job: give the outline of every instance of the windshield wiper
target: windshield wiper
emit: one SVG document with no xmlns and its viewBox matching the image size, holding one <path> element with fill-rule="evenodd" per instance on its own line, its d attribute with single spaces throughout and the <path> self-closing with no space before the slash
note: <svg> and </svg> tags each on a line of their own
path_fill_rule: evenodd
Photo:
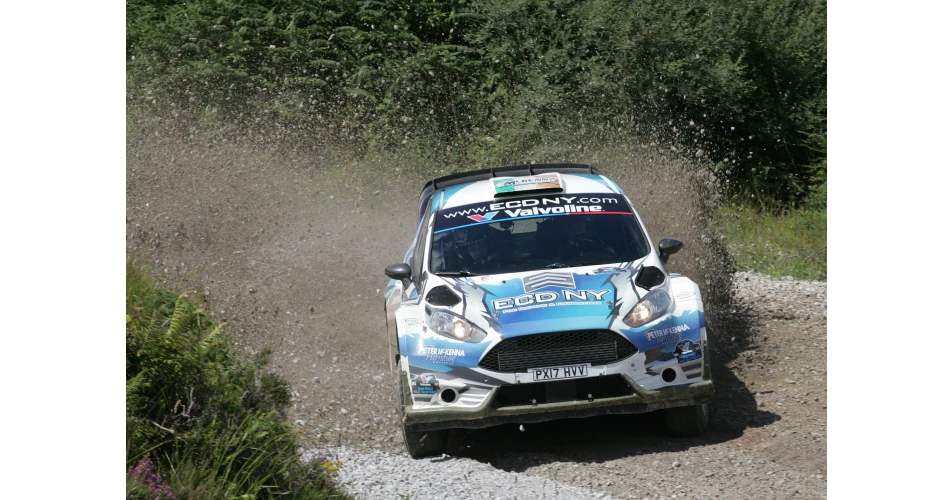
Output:
<svg viewBox="0 0 952 500">
<path fill-rule="evenodd" d="M 602 262 L 596 261 L 587 261 L 585 262 L 581 262 L 568 264 L 556 262 L 550 264 L 545 266 L 545 268 L 552 269 L 557 269 L 569 267 L 578 267 L 594 265 L 602 264 Z"/>
<path fill-rule="evenodd" d="M 432 273 L 438 276 L 451 277 L 465 277 L 478 276 L 479 274 L 470 272 L 466 270 L 461 270 L 457 271 L 447 271 Z"/>
</svg>

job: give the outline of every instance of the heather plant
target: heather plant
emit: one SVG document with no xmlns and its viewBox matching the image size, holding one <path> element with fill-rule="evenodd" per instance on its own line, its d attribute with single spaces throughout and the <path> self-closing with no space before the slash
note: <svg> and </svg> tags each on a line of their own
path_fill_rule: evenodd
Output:
<svg viewBox="0 0 952 500">
<path fill-rule="evenodd" d="M 163 479 L 161 475 L 155 472 L 155 466 L 146 453 L 146 456 L 134 467 L 129 467 L 127 474 L 127 500 L 174 500 L 175 498 L 170 487 L 166 484 L 163 484 Z"/>
<path fill-rule="evenodd" d="M 267 370 L 268 352 L 249 359 L 229 346 L 225 325 L 215 323 L 187 296 L 159 287 L 146 270 L 130 260 L 127 266 L 126 339 L 126 377 L 127 495 L 131 498 L 265 498 L 284 495 L 293 498 L 342 498 L 333 481 L 335 471 L 322 462 L 300 460 L 298 440 L 285 412 L 290 400 L 288 382 Z"/>
</svg>

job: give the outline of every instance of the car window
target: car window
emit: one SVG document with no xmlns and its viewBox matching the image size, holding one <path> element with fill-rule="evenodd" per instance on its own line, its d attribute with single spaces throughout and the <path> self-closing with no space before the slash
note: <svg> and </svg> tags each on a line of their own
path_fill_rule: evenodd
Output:
<svg viewBox="0 0 952 500">
<path fill-rule="evenodd" d="M 419 281 L 422 273 L 424 256 L 424 251 L 426 247 L 426 239 L 429 232 L 429 228 L 426 216 L 421 222 L 421 226 L 418 231 L 418 238 L 416 241 L 414 248 L 411 265 L 412 277 L 413 282 L 419 286 Z"/>
<path fill-rule="evenodd" d="M 548 196 L 496 202 L 492 201 L 439 211 L 436 216 L 431 246 L 430 269 L 434 273 L 493 274 L 528 271 L 534 269 L 603 264 L 632 261 L 648 255 L 649 245 L 623 196 L 611 194 L 592 194 L 561 197 Z"/>
</svg>

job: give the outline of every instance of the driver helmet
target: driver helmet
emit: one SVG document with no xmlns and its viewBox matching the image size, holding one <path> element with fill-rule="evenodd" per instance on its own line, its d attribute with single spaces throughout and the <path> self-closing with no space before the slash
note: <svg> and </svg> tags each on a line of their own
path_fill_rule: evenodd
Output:
<svg viewBox="0 0 952 500">
<path fill-rule="evenodd" d="M 571 215 L 566 217 L 566 222 L 564 227 L 564 235 L 568 243 L 573 245 L 577 243 L 576 239 L 583 238 L 590 232 L 589 222 L 591 221 L 591 217 L 586 215 Z"/>
<path fill-rule="evenodd" d="M 489 229 L 484 225 L 469 227 L 468 229 L 454 231 L 454 238 L 457 248 L 465 248 L 488 240 L 489 234 Z"/>
</svg>

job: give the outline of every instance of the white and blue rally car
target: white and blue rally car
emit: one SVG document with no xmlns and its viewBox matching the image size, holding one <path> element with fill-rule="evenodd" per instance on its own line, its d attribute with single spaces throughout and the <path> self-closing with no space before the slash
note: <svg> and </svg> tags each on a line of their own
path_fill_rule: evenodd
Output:
<svg viewBox="0 0 952 500">
<path fill-rule="evenodd" d="M 708 425 L 708 404 L 713 394 L 703 305 L 698 287 L 690 278 L 666 270 L 667 259 L 683 246 L 678 240 L 663 237 L 655 250 L 633 205 L 617 184 L 590 166 L 573 164 L 535 164 L 482 170 L 440 177 L 425 184 L 420 198 L 418 230 L 403 263 L 388 266 L 385 308 L 391 361 L 398 370 L 400 410 L 407 451 L 414 457 L 441 454 L 445 448 L 447 430 L 601 415 L 665 410 L 668 430 L 675 435 L 700 435 Z"/>
</svg>

